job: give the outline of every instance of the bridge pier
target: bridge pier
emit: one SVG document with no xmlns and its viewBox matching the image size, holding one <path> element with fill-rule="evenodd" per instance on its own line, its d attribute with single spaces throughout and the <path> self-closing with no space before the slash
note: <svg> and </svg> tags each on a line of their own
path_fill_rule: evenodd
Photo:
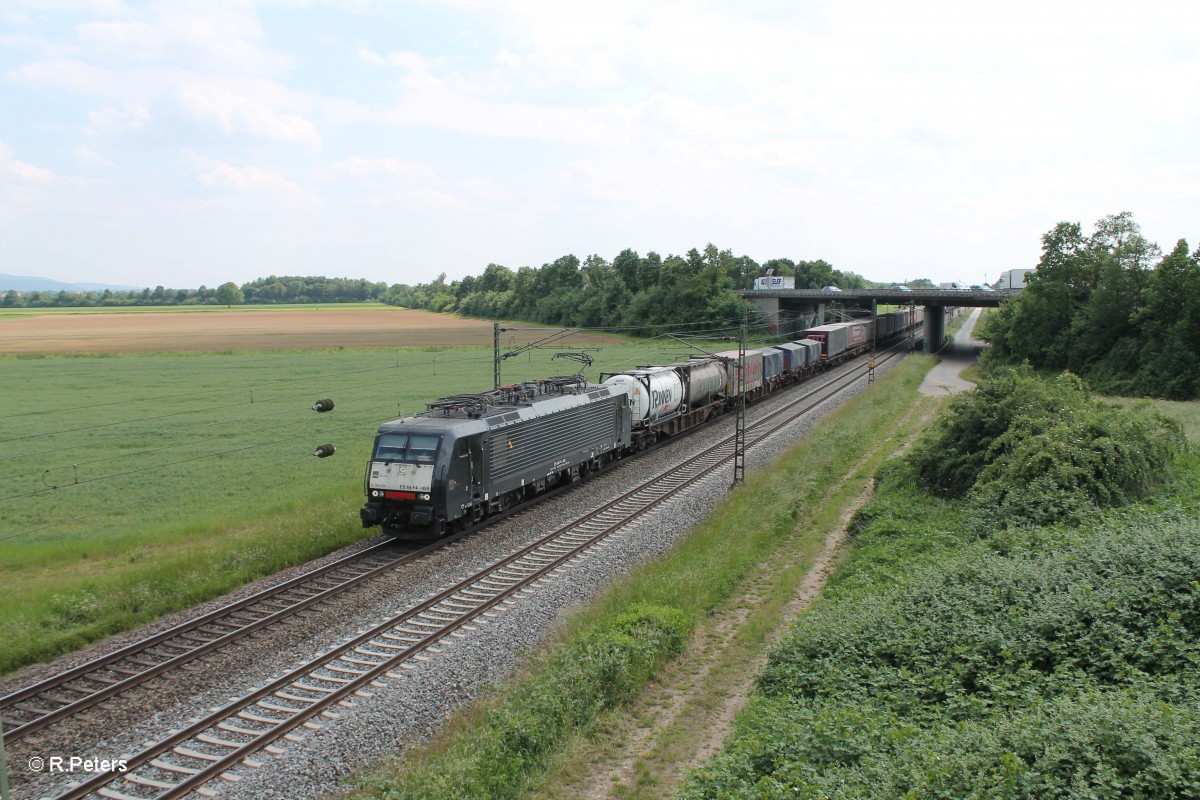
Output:
<svg viewBox="0 0 1200 800">
<path fill-rule="evenodd" d="M 937 305 L 925 305 L 924 310 L 924 339 L 926 352 L 936 353 L 940 350 L 945 336 L 945 317 L 946 307 Z"/>
</svg>

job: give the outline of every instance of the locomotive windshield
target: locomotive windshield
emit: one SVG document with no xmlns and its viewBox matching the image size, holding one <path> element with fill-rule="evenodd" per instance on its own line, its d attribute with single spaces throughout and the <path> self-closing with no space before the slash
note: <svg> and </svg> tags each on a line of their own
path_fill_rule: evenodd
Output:
<svg viewBox="0 0 1200 800">
<path fill-rule="evenodd" d="M 408 463 L 431 464 L 435 460 L 440 439 L 438 435 L 418 434 L 380 434 L 376 449 L 374 461 L 391 461 Z"/>
</svg>

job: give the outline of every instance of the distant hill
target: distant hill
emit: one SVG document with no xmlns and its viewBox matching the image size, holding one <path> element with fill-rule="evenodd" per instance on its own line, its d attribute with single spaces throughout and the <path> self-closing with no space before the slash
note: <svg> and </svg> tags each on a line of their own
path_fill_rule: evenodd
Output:
<svg viewBox="0 0 1200 800">
<path fill-rule="evenodd" d="M 114 291 L 124 291 L 139 290 L 144 287 L 115 285 L 96 283 L 66 283 L 47 278 L 28 276 L 19 276 L 0 274 L 0 292 L 15 290 L 19 292 L 44 291 L 66 291 L 70 292 L 89 291 L 102 291 L 106 289 Z"/>
</svg>

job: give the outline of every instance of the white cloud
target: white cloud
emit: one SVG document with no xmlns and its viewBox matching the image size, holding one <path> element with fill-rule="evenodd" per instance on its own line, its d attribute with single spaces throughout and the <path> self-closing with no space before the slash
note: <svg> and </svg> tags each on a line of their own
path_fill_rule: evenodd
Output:
<svg viewBox="0 0 1200 800">
<path fill-rule="evenodd" d="M 144 127 L 149 123 L 151 116 L 149 108 L 144 105 L 131 105 L 121 109 L 108 107 L 88 113 L 88 127 L 83 130 L 87 135 L 100 135 L 117 134 Z"/>
<path fill-rule="evenodd" d="M 192 159 L 197 168 L 196 183 L 215 190 L 226 189 L 243 194 L 263 194 L 272 195 L 299 204 L 317 203 L 318 199 L 315 193 L 302 187 L 275 170 L 253 166 L 238 166 L 222 161 L 210 159 L 192 154 Z"/>
<path fill-rule="evenodd" d="M 337 162 L 321 175 L 327 180 L 337 182 L 343 196 L 351 203 L 362 203 L 372 207 L 381 208 L 395 205 L 425 209 L 466 210 L 466 204 L 453 193 L 440 187 L 436 171 L 428 164 L 389 157 L 371 158 L 353 156 Z"/>
<path fill-rule="evenodd" d="M 520 69 L 522 66 L 522 59 L 518 54 L 511 52 L 507 47 L 502 47 L 497 53 L 495 58 L 496 62 L 506 67 L 513 69 Z"/>
<path fill-rule="evenodd" d="M 36 166 L 16 159 L 14 151 L 4 142 L 0 140 L 0 176 L 14 178 L 21 182 L 41 184 L 49 183 L 57 179 L 54 172 L 48 169 Z"/>
<path fill-rule="evenodd" d="M 408 183 L 432 183 L 436 178 L 436 172 L 428 164 L 403 160 L 391 157 L 369 158 L 354 156 L 338 162 L 330 168 L 329 174 L 336 177 L 346 176 L 360 178 L 381 178 Z"/>
<path fill-rule="evenodd" d="M 91 148 L 84 145 L 81 145 L 74 149 L 74 154 L 77 160 L 89 166 L 104 167 L 108 167 L 113 165 L 112 160 L 102 155 Z"/>
<path fill-rule="evenodd" d="M 162 54 L 166 39 L 160 30 L 144 21 L 135 20 L 131 21 L 118 21 L 90 22 L 77 25 L 75 29 L 78 40 L 84 48 L 130 59 L 139 59 L 153 57 Z"/>
<path fill-rule="evenodd" d="M 108 70 L 79 60 L 63 58 L 57 58 L 34 62 L 8 72 L 5 77 L 15 82 L 35 86 L 68 88 L 81 93 L 97 95 L 108 93 L 113 88 L 110 80 L 111 74 Z"/>
<path fill-rule="evenodd" d="M 320 147 L 321 138 L 316 126 L 299 114 L 285 108 L 304 102 L 278 84 L 270 81 L 248 81 L 210 78 L 186 80 L 177 87 L 177 99 L 180 105 L 189 115 L 205 123 L 214 124 L 224 133 L 242 133 L 280 143 L 302 145 L 316 149 Z"/>
<path fill-rule="evenodd" d="M 362 60 L 377 66 L 384 66 L 388 63 L 387 59 L 371 50 L 360 46 L 357 50 L 358 57 Z"/>
</svg>

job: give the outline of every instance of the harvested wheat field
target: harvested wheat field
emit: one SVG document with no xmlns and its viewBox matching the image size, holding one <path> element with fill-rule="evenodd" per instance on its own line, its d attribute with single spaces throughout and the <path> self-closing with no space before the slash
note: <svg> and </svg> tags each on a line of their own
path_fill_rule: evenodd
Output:
<svg viewBox="0 0 1200 800">
<path fill-rule="evenodd" d="M 280 310 L 225 310 L 122 313 L 63 313 L 25 314 L 0 319 L 0 354 L 69 354 L 336 348 L 412 347 L 492 345 L 493 323 L 420 311 L 394 308 L 319 308 L 314 306 Z M 502 345 L 506 347 L 545 336 L 545 330 L 506 331 Z M 610 341 L 605 337 L 576 336 L 571 343 Z"/>
</svg>

